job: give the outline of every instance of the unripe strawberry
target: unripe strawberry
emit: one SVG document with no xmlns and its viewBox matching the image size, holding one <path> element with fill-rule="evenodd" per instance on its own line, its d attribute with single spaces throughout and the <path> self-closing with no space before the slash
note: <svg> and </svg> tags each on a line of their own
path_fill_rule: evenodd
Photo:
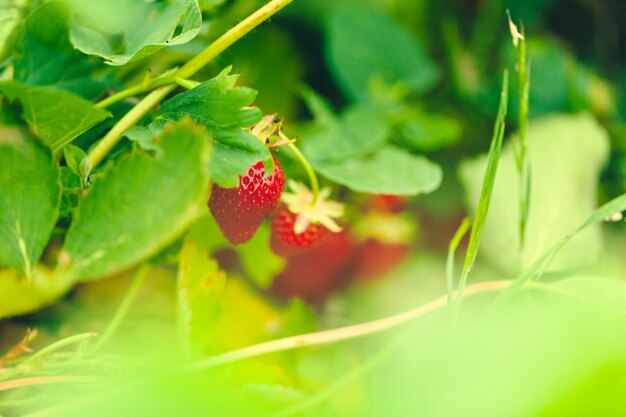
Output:
<svg viewBox="0 0 626 417">
<path fill-rule="evenodd" d="M 285 177 L 281 166 L 272 155 L 276 169 L 266 178 L 263 162 L 259 162 L 250 167 L 245 176 L 240 176 L 239 185 L 234 188 L 224 188 L 214 183 L 208 204 L 211 212 L 225 237 L 233 244 L 241 244 L 252 238 L 261 223 L 276 207 L 279 201 L 285 185 Z"/>
</svg>

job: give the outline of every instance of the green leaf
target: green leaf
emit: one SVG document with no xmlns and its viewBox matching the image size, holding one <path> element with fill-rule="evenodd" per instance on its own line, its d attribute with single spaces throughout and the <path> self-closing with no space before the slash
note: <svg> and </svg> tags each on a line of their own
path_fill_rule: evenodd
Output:
<svg viewBox="0 0 626 417">
<path fill-rule="evenodd" d="M 547 290 L 570 298 L 577 301 L 586 302 L 596 306 L 626 317 L 626 282 L 618 278 L 613 278 L 593 276 L 574 276 L 551 283 L 545 286 Z"/>
<path fill-rule="evenodd" d="M 417 195 L 423 193 L 429 193 L 437 189 L 442 180 L 442 172 L 440 167 L 424 157 L 412 155 L 400 149 L 390 146 L 385 146 L 376 153 L 358 158 L 341 161 L 313 163 L 314 168 L 323 176 L 354 191 L 375 194 Z"/>
<path fill-rule="evenodd" d="M 399 142 L 410 149 L 421 152 L 429 152 L 454 145 L 459 141 L 462 133 L 460 125 L 458 121 L 450 117 L 436 114 L 419 114 L 401 123 L 399 127 L 400 135 Z"/>
<path fill-rule="evenodd" d="M 22 274 L 30 278 L 31 273 L 39 259 L 49 239 L 57 218 L 60 194 L 59 174 L 49 150 L 16 128 L 5 128 L 0 128 L 0 266 L 14 267 Z"/>
<path fill-rule="evenodd" d="M 319 162 L 324 161 L 334 161 L 341 162 L 347 158 L 364 155 L 375 151 L 384 145 L 389 135 L 389 130 L 384 116 L 378 111 L 370 106 L 364 105 L 357 105 L 349 108 L 337 119 L 328 114 L 322 123 L 302 140 L 302 149 L 308 158 Z"/>
<path fill-rule="evenodd" d="M 125 158 L 101 179 L 95 182 L 88 195 L 81 201 L 67 234 L 63 251 L 64 268 L 80 280 L 88 280 L 119 272 L 155 254 L 181 234 L 200 209 L 205 207 L 207 195 L 208 177 L 206 170 L 209 149 L 205 131 L 187 122 L 165 130 L 158 143 L 164 154 L 160 157 L 154 157 L 140 151 Z"/>
<path fill-rule="evenodd" d="M 72 93 L 51 87 L 28 86 L 15 82 L 8 81 L 0 83 L 0 97 L 5 97 L 12 101 L 17 100 L 21 103 L 23 110 L 23 117 L 34 133 L 38 137 L 55 152 L 84 132 L 101 121 L 111 116 L 109 112 L 96 108 L 88 101 Z"/>
<path fill-rule="evenodd" d="M 244 175 L 251 166 L 257 162 L 263 160 L 270 158 L 270 153 L 267 147 L 257 138 L 248 132 L 241 130 L 234 130 L 221 132 L 214 138 L 214 152 L 210 162 L 209 168 L 212 180 L 216 183 L 224 187 L 236 187 L 239 183 L 239 175 Z"/>
<path fill-rule="evenodd" d="M 106 1 L 94 0 L 67 0 L 72 12 L 70 39 L 74 47 L 85 54 L 100 56 L 110 65 L 123 65 L 154 53 L 166 46 L 182 45 L 194 38 L 199 31 L 202 23 L 202 16 L 196 0 L 173 0 L 165 2 L 148 2 L 141 0 L 110 0 Z"/>
<path fill-rule="evenodd" d="M 190 356 L 215 352 L 220 349 L 216 339 L 219 314 L 221 314 L 221 301 L 226 284 L 227 278 L 224 272 L 220 270 L 216 261 L 211 258 L 193 242 L 186 241 L 181 252 L 177 281 L 178 305 L 183 339 L 186 345 Z"/>
<path fill-rule="evenodd" d="M 367 99 L 371 84 L 375 78 L 387 84 L 401 83 L 412 92 L 420 93 L 432 88 L 439 78 L 438 70 L 416 39 L 389 17 L 380 11 L 363 5 L 344 6 L 335 9 L 330 15 L 327 27 L 327 54 L 330 67 L 343 90 L 351 98 L 361 100 Z"/>
<path fill-rule="evenodd" d="M 50 86 L 69 91 L 88 99 L 93 99 L 103 93 L 110 83 L 105 81 L 104 77 L 95 73 L 104 66 L 95 62 L 74 49 L 69 41 L 69 31 L 70 11 L 65 3 L 54 2 L 41 5 L 26 19 L 20 36 L 16 46 L 19 52 L 14 62 L 15 80 L 27 85 L 36 86 Z"/>
<path fill-rule="evenodd" d="M 285 264 L 284 258 L 275 255 L 269 246 L 270 236 L 270 226 L 264 222 L 259 228 L 252 239 L 244 244 L 238 246 L 237 248 L 241 261 L 244 270 L 247 275 L 254 283 L 262 288 L 268 288 L 277 274 L 282 270 Z"/>
<path fill-rule="evenodd" d="M 239 76 L 229 75 L 230 67 L 214 78 L 186 92 L 177 95 L 163 104 L 157 113 L 153 122 L 148 127 L 132 129 L 126 134 L 146 149 L 153 149 L 152 137 L 170 122 L 175 122 L 184 117 L 189 117 L 206 128 L 214 140 L 213 152 L 208 168 L 211 174 L 212 181 L 224 187 L 233 187 L 238 184 L 239 176 L 245 174 L 252 165 L 259 161 L 269 159 L 270 153 L 266 146 L 257 138 L 243 129 L 251 126 L 260 121 L 262 112 L 256 107 L 250 107 L 256 96 L 256 91 L 243 87 L 234 87 Z"/>
<path fill-rule="evenodd" d="M 25 283 L 20 273 L 14 269 L 0 269 L 0 318 L 4 318 L 32 312 L 52 303 L 69 289 L 73 283 L 68 276 L 53 273 L 40 267 L 34 270 L 30 281 Z"/>
<path fill-rule="evenodd" d="M 243 87 L 235 87 L 238 75 L 230 75 L 230 66 L 218 75 L 192 89 L 177 95 L 163 103 L 154 120 L 177 121 L 186 116 L 206 127 L 208 131 L 214 135 L 219 131 L 250 127 L 261 120 L 261 112 L 258 108 L 249 106 L 254 102 L 257 93 L 254 89 Z"/>
<path fill-rule="evenodd" d="M 67 144 L 63 149 L 65 162 L 72 172 L 76 174 L 77 176 L 82 177 L 80 166 L 82 162 L 86 156 L 85 152 L 80 148 L 70 144 Z"/>
<path fill-rule="evenodd" d="M 608 138 L 603 129 L 588 115 L 569 116 L 557 115 L 530 123 L 528 134 L 528 153 L 532 177 L 536 179 L 531 185 L 529 213 L 524 246 L 519 257 L 519 183 L 513 148 L 510 143 L 502 151 L 501 162 L 494 188 L 491 209 L 485 228 L 481 251 L 488 260 L 503 270 L 512 273 L 526 269 L 588 218 L 594 210 L 598 177 L 608 154 Z M 573 269 L 596 260 L 601 250 L 601 241 L 598 227 L 593 225 L 572 238 L 554 260 L 549 270 Z M 467 193 L 467 206 L 471 209 L 477 201 L 486 161 L 484 156 L 461 164 L 460 175 Z"/>
</svg>

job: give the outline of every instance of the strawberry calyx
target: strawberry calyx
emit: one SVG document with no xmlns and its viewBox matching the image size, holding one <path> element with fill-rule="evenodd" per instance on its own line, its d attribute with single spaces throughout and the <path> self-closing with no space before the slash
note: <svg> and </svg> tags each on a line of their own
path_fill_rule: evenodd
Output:
<svg viewBox="0 0 626 417">
<path fill-rule="evenodd" d="M 294 233 L 297 235 L 304 233 L 311 224 L 323 226 L 332 232 L 339 233 L 342 229 L 335 220 L 343 215 L 344 211 L 344 207 L 341 203 L 328 199 L 331 191 L 328 187 L 320 190 L 317 196 L 304 185 L 295 181 L 288 181 L 289 188 L 294 192 L 283 192 L 281 199 L 286 205 L 289 211 L 296 215 L 296 220 L 294 224 Z"/>
<path fill-rule="evenodd" d="M 296 139 L 290 139 L 282 132 L 283 120 L 278 120 L 276 114 L 265 115 L 256 125 L 251 127 L 249 131 L 263 143 L 271 149 L 281 146 L 287 145 L 295 142 Z"/>
</svg>

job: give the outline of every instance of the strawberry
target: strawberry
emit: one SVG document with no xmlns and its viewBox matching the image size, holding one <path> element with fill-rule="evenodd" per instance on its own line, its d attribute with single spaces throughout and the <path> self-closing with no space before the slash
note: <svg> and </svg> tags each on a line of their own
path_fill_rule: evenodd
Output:
<svg viewBox="0 0 626 417">
<path fill-rule="evenodd" d="M 240 177 L 238 186 L 234 188 L 224 188 L 214 183 L 208 204 L 211 212 L 225 237 L 233 244 L 241 244 L 252 238 L 264 218 L 268 216 L 276 207 L 279 201 L 285 185 L 285 177 L 281 166 L 276 159 L 272 156 L 276 168 L 269 176 L 265 177 L 265 170 L 263 162 L 259 162 L 250 167 L 246 174 Z"/>
<path fill-rule="evenodd" d="M 297 215 L 291 212 L 287 207 L 283 205 L 278 210 L 272 221 L 272 234 L 270 242 L 271 249 L 278 255 L 285 257 L 289 256 L 315 246 L 328 233 L 328 229 L 321 225 L 315 224 L 309 224 L 302 233 L 296 233 L 294 227 L 297 219 Z"/>
<path fill-rule="evenodd" d="M 407 208 L 409 202 L 408 198 L 402 196 L 386 194 L 377 194 L 369 197 L 368 202 L 369 207 L 381 212 L 395 213 L 399 213 L 403 211 Z"/>
<path fill-rule="evenodd" d="M 379 278 L 392 271 L 406 259 L 410 252 L 410 245 L 399 243 L 388 243 L 375 239 L 367 239 L 359 245 L 356 251 L 355 260 L 354 281 L 368 281 Z"/>
<path fill-rule="evenodd" d="M 347 284 L 350 276 L 349 268 L 352 268 L 354 251 L 351 237 L 347 232 L 333 233 L 324 233 L 317 245 L 306 251 L 296 254 L 288 259 L 286 266 L 273 282 L 271 290 L 272 294 L 281 299 L 300 298 L 312 304 L 321 304 L 331 293 Z"/>
<path fill-rule="evenodd" d="M 285 204 L 280 207 L 272 221 L 272 233 L 270 243 L 271 249 L 279 256 L 288 257 L 316 246 L 321 239 L 328 233 L 342 231 L 333 218 L 343 215 L 343 206 L 336 202 L 326 199 L 330 193 L 329 189 L 322 190 L 316 200 L 313 195 L 304 185 L 290 181 L 290 186 L 295 193 L 284 193 L 282 198 Z"/>
</svg>

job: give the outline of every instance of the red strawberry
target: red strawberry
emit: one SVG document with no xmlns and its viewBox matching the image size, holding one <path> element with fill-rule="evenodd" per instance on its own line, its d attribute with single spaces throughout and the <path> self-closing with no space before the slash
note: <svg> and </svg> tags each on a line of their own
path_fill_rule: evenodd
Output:
<svg viewBox="0 0 626 417">
<path fill-rule="evenodd" d="M 409 202 L 408 198 L 402 196 L 386 194 L 379 194 L 370 196 L 368 203 L 370 207 L 378 211 L 392 213 L 398 213 L 403 211 L 406 209 Z"/>
<path fill-rule="evenodd" d="M 410 252 L 410 245 L 399 243 L 388 243 L 382 242 L 376 239 L 366 239 L 357 249 L 355 259 L 356 267 L 354 272 L 354 279 L 357 281 L 367 281 L 381 277 L 393 270 L 398 266 L 406 259 Z"/>
<path fill-rule="evenodd" d="M 272 156 L 275 166 L 274 172 L 266 177 L 263 162 L 259 162 L 250 167 L 246 174 L 240 177 L 239 184 L 236 188 L 224 188 L 214 183 L 208 205 L 224 236 L 233 244 L 241 244 L 252 238 L 264 218 L 268 216 L 276 207 L 284 189 L 285 177 L 281 166 L 276 159 Z"/>
<path fill-rule="evenodd" d="M 270 242 L 270 246 L 274 253 L 280 256 L 287 257 L 311 248 L 317 245 L 321 238 L 328 233 L 328 229 L 321 225 L 310 223 L 302 233 L 296 233 L 294 227 L 297 219 L 297 215 L 291 212 L 287 207 L 283 205 L 278 210 L 272 221 L 272 233 Z"/>
<path fill-rule="evenodd" d="M 277 255 L 287 257 L 312 248 L 328 233 L 342 231 L 333 218 L 343 215 L 343 205 L 327 199 L 330 193 L 329 189 L 321 190 L 317 198 L 304 185 L 291 181 L 290 186 L 294 193 L 284 193 L 282 199 L 286 204 L 280 207 L 272 222 L 272 233 L 270 246 Z"/>
<path fill-rule="evenodd" d="M 276 296 L 282 299 L 288 299 L 294 297 L 298 297 L 312 304 L 320 304 L 333 292 L 346 284 L 350 276 L 351 260 L 354 253 L 349 233 L 344 232 L 338 233 L 326 233 L 315 247 L 289 258 L 283 271 L 273 281 L 271 292 Z"/>
</svg>

